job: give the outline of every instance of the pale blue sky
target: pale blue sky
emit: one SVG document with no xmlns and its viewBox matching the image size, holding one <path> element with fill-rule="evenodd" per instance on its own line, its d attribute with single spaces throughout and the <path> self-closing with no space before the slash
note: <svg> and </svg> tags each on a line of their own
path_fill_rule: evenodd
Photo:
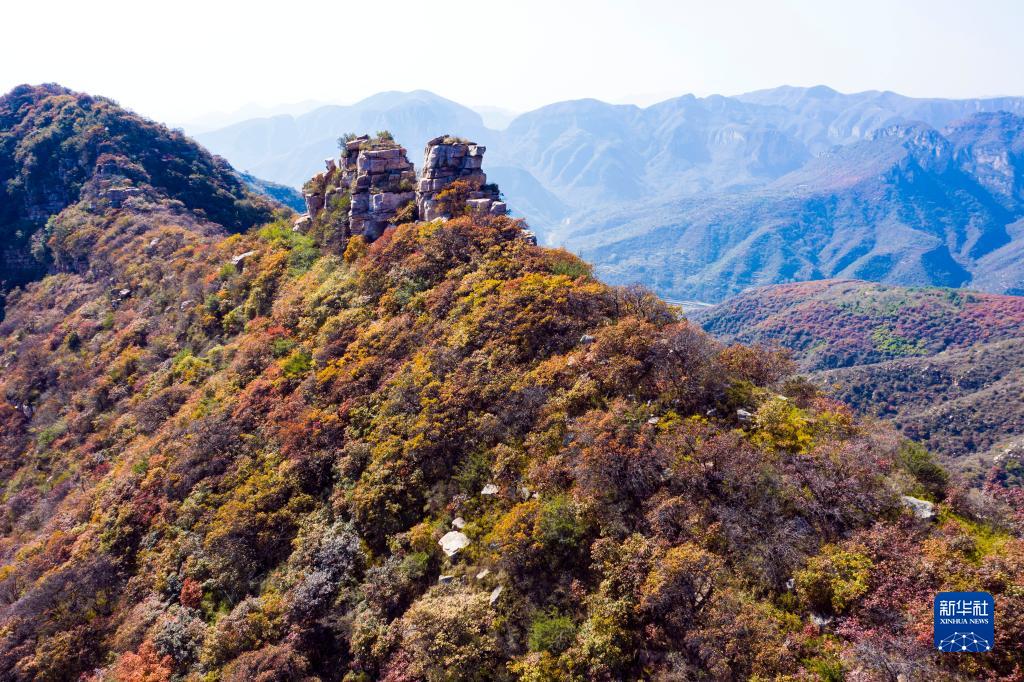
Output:
<svg viewBox="0 0 1024 682">
<path fill-rule="evenodd" d="M 488 104 L 521 111 L 555 101 L 585 97 L 644 104 L 682 94 L 732 94 L 780 85 L 826 84 L 845 92 L 882 88 L 917 96 L 1024 95 L 1024 2 L 1017 0 L 940 0 L 776 1 L 564 0 L 371 2 L 284 0 L 277 2 L 218 0 L 51 2 L 18 0 L 4 5 L 5 33 L 0 43 L 0 91 L 22 82 L 58 81 L 72 88 L 109 96 L 152 118 L 180 122 L 253 103 L 270 105 L 307 100 L 348 103 L 382 90 L 427 89 L 469 105 Z"/>
</svg>

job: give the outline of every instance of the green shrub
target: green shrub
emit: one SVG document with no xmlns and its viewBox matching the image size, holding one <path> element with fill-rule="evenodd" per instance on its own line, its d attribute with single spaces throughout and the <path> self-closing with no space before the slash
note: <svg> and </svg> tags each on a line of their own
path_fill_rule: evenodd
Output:
<svg viewBox="0 0 1024 682">
<path fill-rule="evenodd" d="M 886 326 L 880 326 L 872 331 L 871 338 L 877 350 L 887 355 L 900 357 L 905 356 L 924 355 L 927 351 L 922 340 L 913 341 L 897 335 L 894 330 Z"/>
<path fill-rule="evenodd" d="M 538 652 L 545 651 L 557 654 L 567 649 L 572 643 L 575 637 L 576 629 L 575 625 L 570 617 L 566 615 L 559 615 L 555 610 L 539 613 L 531 623 L 528 638 L 528 644 L 530 651 Z"/>
<path fill-rule="evenodd" d="M 897 457 L 897 466 L 911 474 L 920 488 L 909 492 L 938 502 L 945 498 L 945 489 L 949 478 L 948 474 L 934 459 L 930 452 L 918 443 L 907 440 L 901 444 Z"/>
<path fill-rule="evenodd" d="M 868 590 L 872 564 L 871 559 L 861 551 L 850 551 L 836 545 L 826 545 L 819 554 L 809 561 L 806 568 L 794 574 L 796 592 L 806 606 L 820 612 L 843 613 L 851 604 Z"/>
<path fill-rule="evenodd" d="M 281 367 L 284 375 L 290 379 L 296 379 L 300 378 L 310 371 L 312 367 L 312 358 L 308 351 L 304 349 L 297 349 L 290 354 L 282 363 Z"/>
</svg>

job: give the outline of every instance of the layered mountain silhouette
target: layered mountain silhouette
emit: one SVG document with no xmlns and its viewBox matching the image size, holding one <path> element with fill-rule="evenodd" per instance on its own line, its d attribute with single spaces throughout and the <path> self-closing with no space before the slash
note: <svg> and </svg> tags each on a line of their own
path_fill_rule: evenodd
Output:
<svg viewBox="0 0 1024 682">
<path fill-rule="evenodd" d="M 830 150 L 764 187 L 736 193 L 676 199 L 606 215 L 569 235 L 569 245 L 600 264 L 605 275 L 614 280 L 640 279 L 674 295 L 715 301 L 751 286 L 834 277 L 848 277 L 908 285 L 971 286 L 996 292 L 1019 293 L 1024 282 L 1018 258 L 1022 191 L 1020 154 L 1024 119 L 1005 112 L 975 115 L 940 132 L 924 124 L 898 124 L 873 132 L 868 139 Z"/>
<path fill-rule="evenodd" d="M 383 93 L 348 107 L 325 107 L 302 116 L 255 119 L 198 138 L 210 148 L 258 176 L 297 186 L 335 147 L 335 136 L 351 129 L 389 129 L 413 147 L 455 125 L 489 148 L 493 178 L 546 242 L 566 245 L 594 262 L 598 273 L 613 282 L 644 282 L 666 296 L 716 301 L 750 286 L 824 277 L 855 277 L 902 284 L 968 285 L 996 292 L 1016 292 L 1022 286 L 1020 233 L 1022 98 L 954 100 L 909 98 L 890 92 L 843 94 L 822 86 L 808 88 L 784 87 L 732 97 L 681 97 L 644 108 L 586 100 L 560 102 L 520 115 L 502 132 L 487 129 L 476 112 L 427 92 Z"/>
<path fill-rule="evenodd" d="M 228 158 L 236 167 L 268 180 L 299 187 L 320 167 L 323 159 L 337 154 L 337 138 L 345 133 L 388 130 L 412 149 L 421 149 L 429 139 L 453 129 L 464 135 L 484 142 L 487 135 L 481 116 L 468 108 L 425 91 L 414 91 L 409 93 L 383 92 L 349 106 L 324 106 L 299 116 L 284 115 L 248 120 L 217 130 L 196 135 L 196 139 L 213 151 Z"/>
</svg>

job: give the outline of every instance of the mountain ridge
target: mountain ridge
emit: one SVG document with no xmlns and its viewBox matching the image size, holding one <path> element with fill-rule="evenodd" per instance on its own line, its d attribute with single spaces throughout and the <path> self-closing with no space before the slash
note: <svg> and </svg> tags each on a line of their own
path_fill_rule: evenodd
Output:
<svg viewBox="0 0 1024 682">
<path fill-rule="evenodd" d="M 1015 256 L 1021 248 L 1006 227 L 1021 217 L 1020 172 L 1004 172 L 1020 163 L 1019 130 L 1024 98 L 1000 98 L 967 100 L 916 99 L 885 92 L 843 94 L 827 88 L 783 88 L 736 96 L 676 97 L 646 107 L 608 104 L 592 98 L 559 102 L 519 115 L 503 132 L 477 128 L 472 137 L 488 147 L 493 165 L 510 169 L 507 180 L 497 175 L 513 208 L 519 206 L 544 243 L 567 246 L 591 259 L 602 276 L 619 283 L 642 282 L 669 297 L 718 301 L 746 287 L 796 279 L 853 276 L 909 285 L 974 286 L 996 291 L 1017 291 L 1024 274 Z M 296 151 L 290 140 L 282 156 L 264 155 L 265 170 L 278 163 L 297 184 L 333 149 L 329 138 Z M 390 109 L 373 120 L 381 125 L 403 125 L 402 93 L 388 93 Z M 436 119 L 467 114 L 446 99 L 430 115 Z M 948 143 L 956 150 L 943 168 L 927 155 Z M 816 240 L 793 248 L 793 222 Z M 896 235 L 892 249 L 872 227 L 883 224 Z M 963 205 L 984 217 L 975 235 Z M 818 194 L 804 200 L 800 181 Z M 872 173 L 893 174 L 868 186 Z M 427 131 L 409 132 L 402 139 L 425 137 Z M 895 254 L 902 249 L 912 255 L 906 264 Z M 410 112 L 420 105 L 421 92 L 412 98 Z M 945 131 L 941 141 L 927 130 Z M 729 224 L 742 213 L 742 224 Z"/>
<path fill-rule="evenodd" d="M 923 675 L 931 679 L 1012 676 L 1021 670 L 1024 602 L 1024 521 L 1011 506 L 1019 489 L 1019 459 L 993 469 L 987 490 L 969 490 L 911 444 L 789 376 L 790 363 L 776 351 L 718 343 L 646 290 L 606 286 L 577 256 L 532 244 L 521 220 L 467 211 L 473 199 L 445 201 L 449 220 L 391 222 L 380 234 L 343 234 L 336 245 L 294 228 L 294 214 L 281 210 L 243 230 L 220 224 L 149 183 L 121 185 L 166 132 L 144 127 L 144 136 L 70 204 L 48 216 L 48 247 L 63 267 L 13 292 L 0 332 L 0 676 L 11 680 L 388 682 L 752 678 Z M 935 592 L 981 583 L 993 594 L 999 625 L 994 650 L 969 657 L 937 656 L 928 641 Z M 353 138 L 356 176 L 410 172 L 396 142 Z M 211 167 L 201 186 L 239 176 Z M 91 120 L 89 110 L 75 107 L 71 123 Z M 440 140 L 455 155 L 467 143 Z"/>
<path fill-rule="evenodd" d="M 47 259 L 48 219 L 86 196 L 101 202 L 119 204 L 150 192 L 168 197 L 184 209 L 237 232 L 269 218 L 272 206 L 251 191 L 224 159 L 214 156 L 181 134 L 118 107 L 112 100 L 76 93 L 53 83 L 39 86 L 20 85 L 0 98 L 0 237 L 0 290 L 26 283 L 42 276 L 49 264 Z"/>
<path fill-rule="evenodd" d="M 981 259 L 1004 248 L 1017 249 L 1010 231 L 1022 212 L 1021 156 L 1006 149 L 997 150 L 1003 183 L 993 195 L 970 156 L 972 124 L 968 121 L 951 130 L 952 140 L 924 124 L 900 124 L 877 131 L 868 139 L 836 148 L 766 186 L 741 193 L 677 200 L 645 209 L 609 215 L 567 241 L 568 246 L 597 262 L 598 271 L 615 281 L 643 280 L 646 272 L 662 273 L 651 285 L 676 296 L 716 301 L 749 286 L 831 277 L 857 277 L 896 284 L 958 286 L 969 283 L 976 275 L 981 282 L 1007 282 L 994 291 L 1017 291 L 1021 284 L 1015 262 L 1001 262 L 994 271 Z M 1024 119 L 1008 114 L 980 119 L 1012 122 L 1012 147 L 1024 137 Z M 759 252 L 777 258 L 759 263 Z"/>
</svg>

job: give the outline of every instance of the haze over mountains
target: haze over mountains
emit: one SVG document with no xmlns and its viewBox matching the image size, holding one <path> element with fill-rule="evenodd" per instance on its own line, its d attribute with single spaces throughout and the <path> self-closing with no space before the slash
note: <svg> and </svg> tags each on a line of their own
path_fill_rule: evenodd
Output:
<svg viewBox="0 0 1024 682">
<path fill-rule="evenodd" d="M 455 131 L 488 146 L 489 176 L 500 184 L 512 209 L 526 218 L 547 243 L 563 244 L 594 262 L 600 275 L 613 282 L 641 281 L 666 296 L 717 301 L 750 286 L 827 277 L 855 277 L 899 284 L 961 286 L 1013 293 L 1022 290 L 1022 166 L 1024 98 L 954 100 L 909 98 L 890 92 L 843 94 L 822 86 L 809 88 L 783 87 L 732 97 L 679 97 L 644 108 L 586 100 L 556 103 L 518 116 L 502 132 L 487 127 L 476 111 L 424 91 L 382 93 L 350 106 L 323 107 L 303 115 L 255 119 L 196 136 L 208 148 L 256 176 L 298 187 L 335 149 L 338 134 L 387 129 L 414 152 L 433 135 Z"/>
</svg>

